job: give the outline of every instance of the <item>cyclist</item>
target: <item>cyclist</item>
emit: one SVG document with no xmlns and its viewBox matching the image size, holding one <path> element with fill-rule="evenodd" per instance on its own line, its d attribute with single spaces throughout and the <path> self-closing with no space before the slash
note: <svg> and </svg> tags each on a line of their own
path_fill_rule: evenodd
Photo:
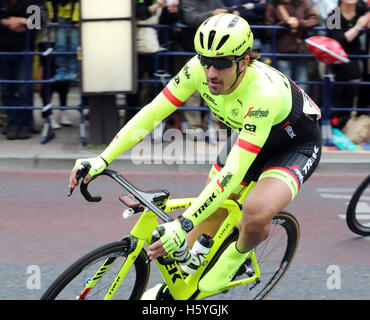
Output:
<svg viewBox="0 0 370 320">
<path fill-rule="evenodd" d="M 321 115 L 319 109 L 303 90 L 277 70 L 257 60 L 259 55 L 252 51 L 253 37 L 249 24 L 241 17 L 231 14 L 220 14 L 206 19 L 199 27 L 194 38 L 194 42 L 197 53 L 168 84 L 154 100 L 146 106 L 120 130 L 107 148 L 97 158 L 77 159 L 69 180 L 70 187 L 76 187 L 76 170 L 82 161 L 89 161 L 91 165 L 90 173 L 83 179 L 86 184 L 92 176 L 100 173 L 118 156 L 130 148 L 142 139 L 142 130 L 140 135 L 136 134 L 138 129 L 145 129 L 149 132 L 159 123 L 177 109 L 195 90 L 199 91 L 211 110 L 217 117 L 234 131 L 212 167 L 207 184 L 194 203 L 177 219 L 169 223 L 162 224 L 163 232 L 159 240 L 150 246 L 148 254 L 151 260 L 176 251 L 186 239 L 190 247 L 201 233 L 215 233 L 225 217 L 225 211 L 218 208 L 226 198 L 236 199 L 244 187 L 256 180 L 255 186 L 245 200 L 243 206 L 243 216 L 238 226 L 239 234 L 237 241 L 231 243 L 219 258 L 219 262 L 199 281 L 200 291 L 210 292 L 222 288 L 232 279 L 247 257 L 248 252 L 269 236 L 269 223 L 274 215 L 285 208 L 295 197 L 299 189 L 317 167 L 321 154 L 321 133 L 318 121 Z"/>
</svg>

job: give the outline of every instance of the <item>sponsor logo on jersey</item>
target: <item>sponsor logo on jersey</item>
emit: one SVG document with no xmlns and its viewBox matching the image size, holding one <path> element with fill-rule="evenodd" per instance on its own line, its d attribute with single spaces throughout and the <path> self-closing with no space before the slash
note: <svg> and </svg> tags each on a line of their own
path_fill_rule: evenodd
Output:
<svg viewBox="0 0 370 320">
<path fill-rule="evenodd" d="M 217 180 L 217 183 L 220 188 L 222 193 L 224 192 L 224 188 L 228 185 L 232 177 L 232 174 L 230 172 L 226 172 L 228 173 L 222 177 L 223 178 Z"/>
<path fill-rule="evenodd" d="M 216 197 L 216 196 L 215 192 L 213 192 L 210 197 L 206 200 L 196 212 L 191 215 L 194 216 L 196 218 L 205 211 L 207 207 L 211 204 Z"/>
<path fill-rule="evenodd" d="M 246 131 L 255 132 L 256 132 L 256 125 L 248 124 L 244 124 L 244 128 Z"/>
<path fill-rule="evenodd" d="M 294 132 L 292 127 L 289 125 L 284 128 L 284 129 L 290 138 L 292 139 L 296 136 L 295 132 Z"/>
<path fill-rule="evenodd" d="M 254 118 L 258 118 L 267 117 L 269 114 L 269 109 L 267 109 L 265 110 L 260 108 L 256 109 L 253 107 L 251 107 L 248 111 L 246 117 Z"/>
<path fill-rule="evenodd" d="M 235 117 L 238 116 L 240 110 L 238 109 L 240 108 L 234 108 L 233 110 L 232 108 L 231 115 Z"/>
<path fill-rule="evenodd" d="M 183 72 L 187 79 L 190 79 L 191 75 L 189 72 L 189 66 L 186 64 L 183 69 Z"/>
<path fill-rule="evenodd" d="M 203 97 L 207 100 L 211 102 L 213 104 L 217 106 L 217 104 L 212 96 L 211 97 L 208 93 L 204 92 L 206 93 L 203 93 Z"/>
<path fill-rule="evenodd" d="M 288 166 L 286 167 L 294 171 L 297 176 L 301 186 L 303 183 L 304 178 L 303 177 L 301 170 L 302 170 L 300 166 L 296 165 L 292 166 Z"/>
<path fill-rule="evenodd" d="M 177 75 L 173 78 L 176 88 L 178 86 L 180 82 L 180 78 L 179 75 Z"/>
<path fill-rule="evenodd" d="M 284 130 L 292 140 L 293 138 L 297 136 L 296 135 L 291 125 L 290 126 L 291 122 L 290 121 L 286 121 L 288 122 L 285 122 L 282 126 L 278 128 L 279 130 L 284 129 Z"/>
</svg>

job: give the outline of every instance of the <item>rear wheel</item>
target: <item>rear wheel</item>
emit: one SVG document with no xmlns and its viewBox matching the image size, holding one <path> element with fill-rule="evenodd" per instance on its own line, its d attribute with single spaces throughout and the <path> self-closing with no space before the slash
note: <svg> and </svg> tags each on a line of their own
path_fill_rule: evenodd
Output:
<svg viewBox="0 0 370 320">
<path fill-rule="evenodd" d="M 366 179 L 360 184 L 353 194 L 351 199 L 347 208 L 346 217 L 346 221 L 348 226 L 351 231 L 359 235 L 364 236 L 370 236 L 370 175 L 368 175 Z"/>
<path fill-rule="evenodd" d="M 256 281 L 248 284 L 235 287 L 225 292 L 212 296 L 216 299 L 251 300 L 259 300 L 265 298 L 277 284 L 284 275 L 293 259 L 299 243 L 300 228 L 298 222 L 293 215 L 286 212 L 281 212 L 272 219 L 270 233 L 269 237 L 255 248 L 255 252 L 260 272 L 260 278 Z M 251 263 L 250 259 L 247 259 L 237 273 L 234 280 L 240 280 L 254 275 L 255 271 Z M 236 240 L 238 235 L 236 232 L 229 241 L 225 241 L 223 249 L 227 247 L 230 242 Z M 220 250 L 218 257 L 220 256 L 223 250 Z"/>
<path fill-rule="evenodd" d="M 111 243 L 96 249 L 87 254 L 80 259 L 63 272 L 46 291 L 41 298 L 43 300 L 52 300 L 56 299 L 69 300 L 74 300 L 82 298 L 86 300 L 94 299 L 95 300 L 102 300 L 108 292 L 118 273 L 125 262 L 130 248 L 129 241 L 123 240 L 124 241 Z M 149 266 L 146 262 L 148 258 L 145 250 L 142 250 L 115 293 L 113 298 L 117 299 L 126 300 L 131 299 L 136 300 L 140 299 L 145 290 L 148 280 L 150 272 Z M 92 289 L 82 296 L 82 293 L 87 284 L 92 278 L 96 279 L 99 275 L 100 278 Z M 96 274 L 105 263 L 104 271 L 101 275 Z"/>
</svg>

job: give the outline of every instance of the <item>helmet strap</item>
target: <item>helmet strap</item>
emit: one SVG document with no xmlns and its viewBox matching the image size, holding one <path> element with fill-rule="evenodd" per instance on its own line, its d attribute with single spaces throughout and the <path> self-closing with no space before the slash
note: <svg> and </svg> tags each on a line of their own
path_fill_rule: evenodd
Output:
<svg viewBox="0 0 370 320">
<path fill-rule="evenodd" d="M 243 72 L 244 71 L 240 71 L 239 65 L 240 61 L 237 62 L 236 74 L 237 72 L 236 77 L 236 78 L 232 85 L 231 85 L 229 89 L 231 89 L 235 84 L 240 76 Z"/>
</svg>

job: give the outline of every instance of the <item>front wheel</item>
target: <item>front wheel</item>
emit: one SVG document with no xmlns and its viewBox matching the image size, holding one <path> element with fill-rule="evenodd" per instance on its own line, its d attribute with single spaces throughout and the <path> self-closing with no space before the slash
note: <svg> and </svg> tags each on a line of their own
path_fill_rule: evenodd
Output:
<svg viewBox="0 0 370 320">
<path fill-rule="evenodd" d="M 42 296 L 40 300 L 51 300 L 58 299 L 65 300 L 88 299 L 99 300 L 104 299 L 115 279 L 125 262 L 130 248 L 129 241 L 123 240 L 123 241 L 111 243 L 96 249 L 87 254 L 74 263 L 59 276 L 46 291 Z M 136 300 L 140 299 L 146 287 L 150 272 L 149 266 L 146 262 L 148 258 L 145 250 L 142 250 L 138 256 L 112 298 L 126 300 L 131 299 Z M 86 291 L 86 287 L 90 280 L 96 282 L 94 286 L 90 289 Z"/>
<path fill-rule="evenodd" d="M 370 218 L 368 214 L 370 207 L 370 175 L 368 175 L 366 179 L 361 183 L 355 191 L 350 200 L 349 204 L 347 208 L 346 217 L 346 221 L 348 226 L 351 231 L 359 235 L 364 236 L 370 236 L 370 224 L 369 222 Z"/>
</svg>

